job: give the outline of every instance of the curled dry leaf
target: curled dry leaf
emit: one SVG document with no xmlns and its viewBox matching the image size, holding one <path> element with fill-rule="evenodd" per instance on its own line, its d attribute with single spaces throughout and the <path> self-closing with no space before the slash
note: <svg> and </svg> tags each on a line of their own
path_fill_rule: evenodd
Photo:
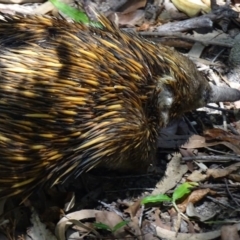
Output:
<svg viewBox="0 0 240 240">
<path fill-rule="evenodd" d="M 207 174 L 208 176 L 212 176 L 214 178 L 221 178 L 226 177 L 233 172 L 235 172 L 239 170 L 240 168 L 240 163 L 236 163 L 231 165 L 230 166 L 223 169 L 209 169 L 207 170 Z"/>
<path fill-rule="evenodd" d="M 198 233 L 194 234 L 190 233 L 191 234 L 183 233 L 178 233 L 177 237 L 176 238 L 176 233 L 172 231 L 158 227 L 156 227 L 156 232 L 158 237 L 163 238 L 165 238 L 169 240 L 207 240 L 211 240 L 217 238 L 221 235 L 221 231 L 219 230 L 209 232 L 205 233 Z M 237 229 L 240 230 L 240 224 L 236 224 Z"/>
<path fill-rule="evenodd" d="M 65 233 L 69 227 L 73 224 L 73 221 L 79 221 L 84 219 L 95 218 L 96 213 L 98 213 L 102 211 L 92 210 L 81 210 L 69 214 L 62 218 L 58 223 L 55 229 L 55 234 L 59 240 L 65 240 Z M 94 229 L 90 229 L 87 227 L 86 226 L 86 230 L 90 231 L 94 231 Z M 84 223 L 82 227 L 84 228 Z"/>
<path fill-rule="evenodd" d="M 189 202 L 186 209 L 186 214 L 190 217 L 196 217 L 202 222 L 206 221 L 213 218 L 216 214 L 216 212 L 211 215 L 207 216 L 204 216 L 197 212 L 193 204 L 194 203 Z"/>
</svg>

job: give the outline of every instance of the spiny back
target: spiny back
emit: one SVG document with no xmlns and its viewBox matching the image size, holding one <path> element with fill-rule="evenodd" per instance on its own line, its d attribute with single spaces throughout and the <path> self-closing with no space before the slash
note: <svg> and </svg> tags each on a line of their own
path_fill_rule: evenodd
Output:
<svg viewBox="0 0 240 240">
<path fill-rule="evenodd" d="M 107 19 L 101 18 L 105 26 L 102 30 L 75 23 L 69 23 L 64 20 L 35 16 L 22 17 L 16 16 L 0 21 L 0 180 L 1 187 L 0 197 L 16 194 L 22 192 L 26 193 L 30 192 L 38 185 L 45 182 L 54 183 L 64 179 L 72 174 L 78 175 L 79 173 L 100 165 L 113 169 L 124 169 L 145 168 L 151 161 L 154 155 L 158 131 L 173 117 L 180 115 L 185 110 L 192 109 L 193 97 L 188 93 L 202 86 L 202 77 L 195 73 L 196 81 L 190 84 L 191 72 L 186 71 L 185 66 L 194 66 L 191 62 L 182 56 L 168 48 L 155 45 L 134 35 L 130 35 L 117 30 Z M 182 97 L 186 101 L 183 108 Z M 180 62 L 175 62 L 176 57 Z"/>
</svg>

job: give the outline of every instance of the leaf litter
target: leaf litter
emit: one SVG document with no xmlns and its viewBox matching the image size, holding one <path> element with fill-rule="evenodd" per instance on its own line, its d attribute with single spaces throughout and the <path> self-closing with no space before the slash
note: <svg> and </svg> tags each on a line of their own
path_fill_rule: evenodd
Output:
<svg viewBox="0 0 240 240">
<path fill-rule="evenodd" d="M 159 145 L 164 146 L 158 153 L 158 158 L 161 162 L 150 168 L 149 174 L 138 176 L 129 175 L 116 177 L 114 173 L 99 172 L 100 177 L 90 175 L 83 179 L 88 189 L 87 193 L 79 181 L 71 191 L 66 187 L 69 196 L 48 193 L 48 199 L 43 201 L 47 206 L 42 207 L 42 198 L 31 200 L 26 207 L 31 210 L 29 214 L 32 224 L 27 234 L 18 234 L 18 239 L 56 239 L 54 235 L 59 239 L 80 239 L 93 237 L 97 239 L 109 238 L 116 239 L 157 239 L 161 238 L 170 239 L 213 239 L 219 237 L 223 239 L 239 239 L 238 232 L 240 230 L 239 217 L 239 162 L 240 158 L 239 113 L 235 110 L 239 103 L 222 105 L 223 110 L 209 110 L 205 108 L 193 113 L 188 114 L 184 120 L 184 127 L 178 126 L 174 134 L 167 138 L 159 139 Z M 166 1 L 164 6 L 158 3 L 155 8 L 150 5 L 146 6 L 149 1 L 123 1 L 123 6 L 116 1 L 102 1 L 86 1 L 89 5 L 94 4 L 114 21 L 118 26 L 127 28 L 131 26 L 133 31 L 150 39 L 182 48 L 206 73 L 212 67 L 217 74 L 221 83 L 239 88 L 239 82 L 229 82 L 227 68 L 235 74 L 232 62 L 226 65 L 227 59 L 231 48 L 235 45 L 238 33 L 233 31 L 239 28 L 239 19 L 231 11 L 239 11 L 237 4 L 225 5 L 220 1 L 216 1 L 221 7 L 216 11 L 209 12 L 209 2 L 193 0 L 183 1 Z M 176 198 L 176 207 L 167 201 L 152 200 L 143 208 L 142 199 L 160 194 L 166 194 L 172 196 L 178 187 L 189 182 L 199 183 L 187 194 L 180 194 L 182 198 Z M 10 220 L 19 218 L 19 214 L 13 212 L 12 216 L 6 215 L 2 222 L 2 229 L 6 236 L 15 238 L 16 222 Z M 40 3 L 32 5 L 32 13 L 59 15 L 58 11 L 48 2 Z M 12 5 L 0 4 L 0 11 L 14 14 L 15 12 L 30 13 L 29 7 L 20 4 L 26 1 L 22 0 L 17 4 Z M 211 32 L 203 33 L 198 28 L 211 28 Z M 230 21 L 222 23 L 227 10 Z M 3 214 L 8 204 L 2 201 L 1 207 Z M 227 120 L 227 129 L 223 128 L 223 117 Z M 181 39 L 182 47 L 177 44 Z M 225 50 L 219 55 L 221 48 Z M 74 5 L 72 0 L 69 5 Z M 70 1 L 62 1 L 68 4 Z M 217 60 L 211 60 L 217 56 Z"/>
</svg>

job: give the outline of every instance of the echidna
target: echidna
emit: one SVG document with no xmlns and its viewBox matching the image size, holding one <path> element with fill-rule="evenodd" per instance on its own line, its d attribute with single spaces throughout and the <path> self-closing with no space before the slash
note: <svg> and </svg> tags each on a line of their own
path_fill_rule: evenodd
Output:
<svg viewBox="0 0 240 240">
<path fill-rule="evenodd" d="M 222 94 L 222 91 L 210 85 L 189 59 L 165 46 L 156 45 L 135 35 L 124 33 L 102 17 L 103 29 L 94 28 L 78 23 L 70 23 L 62 19 L 53 19 L 41 16 L 15 17 L 6 17 L 0 21 L 0 197 L 31 192 L 36 186 L 48 182 L 52 184 L 64 179 L 71 175 L 75 175 L 100 165 L 112 169 L 121 169 L 144 168 L 149 164 L 155 153 L 158 131 L 172 119 L 179 116 L 184 112 L 203 106 L 210 102 L 240 99 L 240 94 L 238 90 L 228 89 L 231 93 L 231 98 L 224 99 L 230 94 Z"/>
</svg>

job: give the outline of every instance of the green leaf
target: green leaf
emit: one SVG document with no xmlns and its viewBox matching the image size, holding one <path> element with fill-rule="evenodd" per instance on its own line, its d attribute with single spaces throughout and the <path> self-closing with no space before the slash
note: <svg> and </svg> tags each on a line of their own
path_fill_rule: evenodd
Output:
<svg viewBox="0 0 240 240">
<path fill-rule="evenodd" d="M 88 24 L 94 27 L 98 28 L 102 28 L 102 27 L 101 23 L 97 22 L 90 21 L 86 13 L 82 11 L 79 11 L 79 10 L 72 7 L 58 0 L 49 0 L 58 10 L 65 14 L 69 17 L 76 22 L 80 22 L 86 24 Z"/>
<path fill-rule="evenodd" d="M 184 196 L 190 193 L 192 188 L 195 188 L 193 187 L 198 186 L 198 183 L 194 182 L 186 182 L 182 184 L 174 191 L 172 198 L 173 202 L 174 202 L 179 199 L 180 199 Z"/>
<path fill-rule="evenodd" d="M 60 1 L 56 0 L 49 0 L 55 7 L 63 13 L 65 14 L 72 19 L 77 22 L 81 22 L 87 24 L 90 22 L 88 17 L 85 12 L 79 11 L 79 10 L 72 7 Z"/>
<path fill-rule="evenodd" d="M 114 232 L 128 224 L 130 221 L 122 221 L 120 222 L 113 227 L 112 232 Z"/>
<path fill-rule="evenodd" d="M 107 225 L 103 223 L 94 223 L 93 225 L 97 228 L 102 230 L 106 230 L 112 232 L 111 226 L 110 228 L 108 225 Z"/>
<path fill-rule="evenodd" d="M 144 204 L 150 203 L 154 203 L 159 202 L 157 203 L 166 202 L 171 202 L 172 199 L 166 195 L 164 194 L 160 194 L 158 195 L 148 196 L 142 199 L 141 202 L 142 206 Z"/>
</svg>

